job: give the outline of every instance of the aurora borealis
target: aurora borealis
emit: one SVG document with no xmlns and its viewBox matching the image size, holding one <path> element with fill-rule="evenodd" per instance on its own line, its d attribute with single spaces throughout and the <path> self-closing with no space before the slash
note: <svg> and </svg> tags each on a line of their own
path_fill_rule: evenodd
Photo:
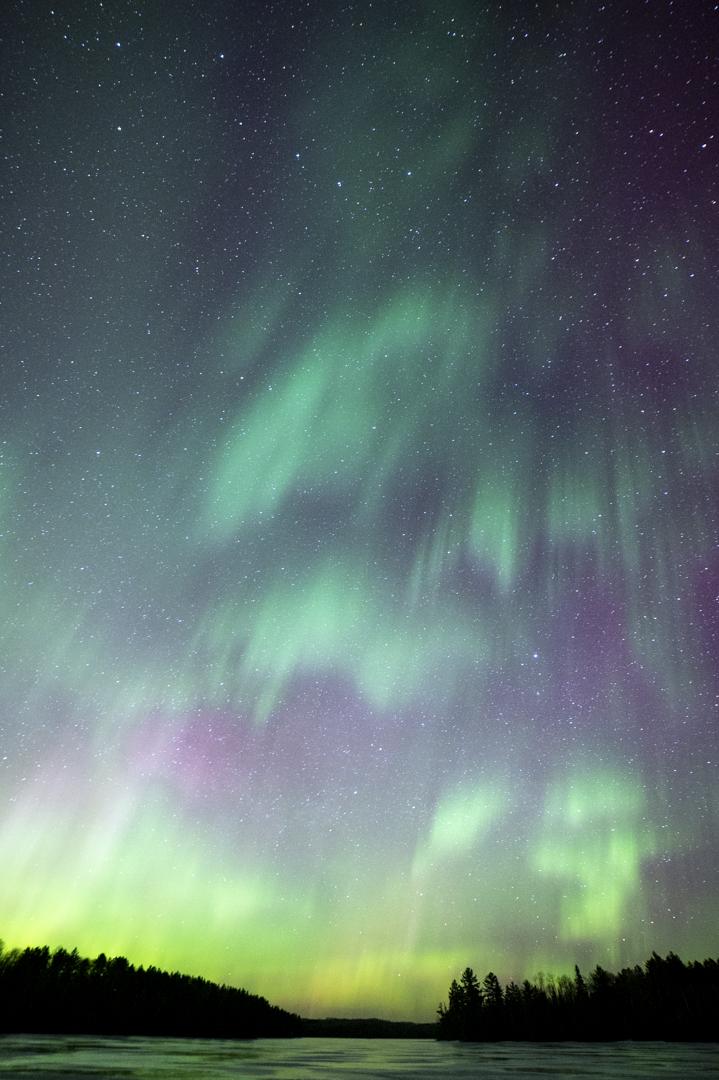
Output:
<svg viewBox="0 0 719 1080">
<path fill-rule="evenodd" d="M 389 2 L 190 3 L 13 3 L 3 34 L 3 256 L 0 439 L 0 934 L 9 945 L 61 944 L 239 984 L 305 1016 L 360 1015 L 430 1019 L 451 978 L 467 964 L 505 979 L 599 963 L 614 968 L 672 949 L 689 959 L 719 954 L 719 453 L 718 80 L 719 15 L 713 4 Z"/>
</svg>

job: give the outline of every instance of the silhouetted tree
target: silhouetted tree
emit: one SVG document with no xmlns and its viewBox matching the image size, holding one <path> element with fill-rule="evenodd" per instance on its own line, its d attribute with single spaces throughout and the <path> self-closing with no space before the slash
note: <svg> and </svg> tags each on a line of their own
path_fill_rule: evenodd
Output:
<svg viewBox="0 0 719 1080">
<path fill-rule="evenodd" d="M 439 1038 L 472 1040 L 497 1039 L 685 1039 L 717 1041 L 719 1033 L 716 1017 L 719 1012 L 719 961 L 713 959 L 685 964 L 674 952 L 663 958 L 654 952 L 643 968 L 637 965 L 614 974 L 597 965 L 586 983 L 577 966 L 572 977 L 538 975 L 534 984 L 526 979 L 520 987 L 511 981 L 503 993 L 495 973 L 489 971 L 480 988 L 471 968 L 451 984 L 448 1006 L 440 1005 Z"/>
<path fill-rule="evenodd" d="M 480 1015 L 482 1007 L 482 996 L 478 980 L 472 968 L 468 967 L 461 974 L 459 983 L 454 979 L 449 987 L 448 1006 L 446 1010 L 442 1004 L 438 1011 L 440 1028 L 444 1033 L 443 1038 L 473 1039 L 477 1038 L 480 1024 Z"/>
<path fill-rule="evenodd" d="M 52 951 L 46 947 L 0 952 L 0 1031 L 168 1035 L 240 1038 L 298 1034 L 300 1019 L 241 989 L 221 986 L 198 977 L 134 967 L 123 957 L 108 958 L 102 953 L 92 961 L 61 948 Z"/>
<path fill-rule="evenodd" d="M 501 1007 L 503 1000 L 502 988 L 497 977 L 493 972 L 489 972 L 484 978 L 482 986 L 482 993 L 483 999 L 487 1007 L 493 1007 L 497 1008 Z"/>
</svg>

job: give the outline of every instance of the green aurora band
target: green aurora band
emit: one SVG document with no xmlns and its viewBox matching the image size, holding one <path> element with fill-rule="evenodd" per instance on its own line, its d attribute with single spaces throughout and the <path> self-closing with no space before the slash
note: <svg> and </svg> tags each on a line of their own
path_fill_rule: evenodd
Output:
<svg viewBox="0 0 719 1080">
<path fill-rule="evenodd" d="M 9 343 L 0 484 L 3 736 L 0 757 L 0 931 L 9 944 L 47 943 L 111 953 L 244 986 L 304 1015 L 348 1014 L 430 1019 L 449 980 L 468 963 L 507 979 L 590 964 L 623 965 L 672 948 L 689 958 L 717 952 L 717 766 L 718 638 L 717 214 L 716 147 L 682 73 L 703 71 L 706 15 L 647 13 L 619 18 L 580 2 L 565 16 L 461 3 L 341 7 L 333 21 L 291 5 L 287 24 L 260 5 L 245 34 L 231 4 L 210 3 L 202 15 L 181 4 L 173 31 L 126 8 L 17 24 L 29 58 L 4 78 L 35 143 L 18 135 L 19 183 L 8 279 Z"/>
</svg>

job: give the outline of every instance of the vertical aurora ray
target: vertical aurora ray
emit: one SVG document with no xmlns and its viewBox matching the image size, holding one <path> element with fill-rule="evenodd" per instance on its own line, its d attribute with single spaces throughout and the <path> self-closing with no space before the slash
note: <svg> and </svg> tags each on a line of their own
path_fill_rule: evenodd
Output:
<svg viewBox="0 0 719 1080">
<path fill-rule="evenodd" d="M 0 935 L 10 943 L 64 943 L 238 983 L 309 1015 L 345 1013 L 430 1018 L 449 980 L 466 964 L 510 978 L 581 965 L 635 963 L 653 950 L 716 955 L 718 539 L 716 141 L 706 105 L 718 75 L 705 46 L 715 29 L 710 11 L 601 12 L 582 2 L 567 16 L 462 3 L 283 9 L 210 2 L 199 11 L 181 3 L 173 28 L 129 7 L 29 18 L 16 8 L 2 73 L 12 130 L 13 194 L 2 195 L 6 221 L 0 463 L 0 871 Z"/>
</svg>

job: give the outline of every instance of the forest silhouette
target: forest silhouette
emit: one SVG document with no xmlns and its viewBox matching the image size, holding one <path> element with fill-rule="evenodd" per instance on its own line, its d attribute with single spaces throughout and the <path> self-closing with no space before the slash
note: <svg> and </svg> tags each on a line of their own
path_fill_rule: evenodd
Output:
<svg viewBox="0 0 719 1080">
<path fill-rule="evenodd" d="M 496 975 L 490 971 L 481 983 L 469 966 L 450 986 L 447 1004 L 440 1004 L 438 1034 L 439 1039 L 474 1041 L 517 1040 L 567 1040 L 590 1041 L 619 1040 L 668 1040 L 717 1041 L 719 1037 L 719 961 L 714 959 L 685 963 L 671 951 L 664 959 L 654 951 L 646 963 L 612 973 L 597 966 L 585 980 L 577 966 L 573 977 L 537 975 L 535 983 L 525 980 L 521 985 L 511 982 L 503 989 Z"/>
<path fill-rule="evenodd" d="M 470 966 L 449 987 L 448 1003 L 439 1005 L 437 1025 L 404 1024 L 378 1020 L 304 1020 L 245 990 L 217 984 L 200 977 L 131 965 L 125 957 L 81 957 L 76 949 L 37 947 L 5 951 L 0 941 L 0 1032 L 165 1036 L 219 1038 L 287 1037 L 301 1035 L 359 1037 L 437 1037 L 444 1040 L 487 1041 L 506 1040 L 597 1041 L 629 1039 L 719 1041 L 719 959 L 685 963 L 673 952 L 663 958 L 654 952 L 644 965 L 625 968 L 615 974 L 597 966 L 585 980 L 577 966 L 573 976 L 537 976 L 535 981 L 511 982 L 503 988 L 494 972 L 489 972 L 481 983 Z"/>
<path fill-rule="evenodd" d="M 248 1038 L 298 1035 L 301 1019 L 244 990 L 220 985 L 199 977 L 160 970 L 154 967 L 134 967 L 124 956 L 109 958 L 103 953 L 91 960 L 80 956 L 75 948 L 71 953 L 63 948 L 34 947 L 4 951 L 0 942 L 0 1032 L 126 1035 L 153 1035 L 219 1038 Z"/>
</svg>

